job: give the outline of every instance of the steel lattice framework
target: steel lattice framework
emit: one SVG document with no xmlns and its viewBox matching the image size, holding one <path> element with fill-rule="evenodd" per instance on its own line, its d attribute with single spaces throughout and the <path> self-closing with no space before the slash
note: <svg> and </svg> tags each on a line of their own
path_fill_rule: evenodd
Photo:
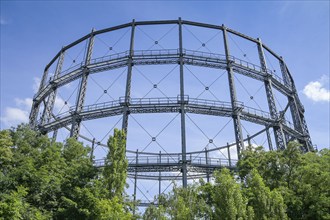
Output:
<svg viewBox="0 0 330 220">
<path fill-rule="evenodd" d="M 97 31 L 93 29 L 91 33 L 62 48 L 45 68 L 40 85 L 39 91 L 34 96 L 32 109 L 30 115 L 30 126 L 35 129 L 45 134 L 52 132 L 55 141 L 58 129 L 65 128 L 69 130 L 71 137 L 81 138 L 94 144 L 106 146 L 104 144 L 81 134 L 80 130 L 82 122 L 107 117 L 122 116 L 122 129 L 126 130 L 127 136 L 131 135 L 128 126 L 130 116 L 134 114 L 173 113 L 180 115 L 180 128 L 181 150 L 174 153 L 135 151 L 126 150 L 134 156 L 127 156 L 129 163 L 128 173 L 130 178 L 134 178 L 134 199 L 136 199 L 136 189 L 137 179 L 150 179 L 159 181 L 176 179 L 178 173 L 183 185 L 187 186 L 187 180 L 201 177 L 209 179 L 214 169 L 225 167 L 235 169 L 236 159 L 231 158 L 230 151 L 231 146 L 237 149 L 238 159 L 246 143 L 251 144 L 252 139 L 261 134 L 267 134 L 269 150 L 285 149 L 288 141 L 295 140 L 301 143 L 305 152 L 314 150 L 304 116 L 304 108 L 299 99 L 293 78 L 282 57 L 276 54 L 259 39 L 253 38 L 228 28 L 223 25 L 214 25 L 182 20 L 150 21 L 137 21 Z M 231 144 L 223 144 L 219 147 L 191 152 L 187 152 L 186 121 L 187 113 L 231 118 L 233 123 L 233 131 L 235 139 Z M 179 79 L 180 93 L 175 97 L 171 97 L 133 98 L 131 89 L 133 69 L 137 66 L 156 65 L 179 65 Z M 185 66 L 194 66 L 206 68 L 223 70 L 227 73 L 229 91 L 224 91 L 230 94 L 230 101 L 200 99 L 199 97 L 193 97 L 185 92 Z M 88 81 L 90 76 L 101 72 L 115 70 L 123 67 L 127 69 L 125 89 L 125 95 L 109 102 L 97 103 L 90 105 L 85 105 L 85 99 Z M 159 26 L 162 25 L 174 25 L 177 29 L 178 48 L 153 50 L 135 50 L 135 40 L 136 28 L 147 26 Z M 192 50 L 183 46 L 183 26 L 191 26 L 220 31 L 223 40 L 224 54 Z M 246 76 L 262 83 L 267 98 L 268 110 L 261 110 L 250 107 L 237 98 L 235 74 Z M 95 38 L 104 34 L 127 28 L 130 30 L 129 49 L 111 55 L 93 58 L 93 50 Z M 256 45 L 259 64 L 254 64 L 231 54 L 228 36 L 229 34 Z M 58 89 L 74 81 L 78 82 L 77 96 L 74 105 L 70 107 L 68 111 L 56 115 L 53 111 Z M 82 42 L 86 42 L 84 59 L 79 63 L 67 69 L 63 70 L 66 52 Z M 242 120 L 263 126 L 261 130 L 244 138 L 242 127 Z M 280 67 L 280 77 L 267 67 L 265 52 L 273 56 Z M 273 92 L 277 91 L 286 97 L 287 101 L 285 108 L 279 111 Z M 223 159 L 212 157 L 212 153 L 219 150 L 228 150 L 228 157 Z M 288 123 L 285 119 L 284 114 L 291 114 L 292 124 Z M 95 166 L 103 166 L 104 159 L 96 159 Z M 54 73 L 49 80 L 49 72 L 52 65 L 56 66 Z M 273 146 L 269 129 L 273 129 L 275 146 Z M 156 137 L 152 137 L 152 141 L 156 141 Z M 157 40 L 153 44 L 160 44 Z M 204 48 L 205 43 L 200 42 Z M 209 91 L 209 86 L 204 88 Z"/>
</svg>

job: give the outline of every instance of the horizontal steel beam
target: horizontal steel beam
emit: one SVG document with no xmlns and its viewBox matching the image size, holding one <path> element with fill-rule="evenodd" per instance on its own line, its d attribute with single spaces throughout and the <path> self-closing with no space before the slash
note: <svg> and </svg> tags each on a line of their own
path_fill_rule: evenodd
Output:
<svg viewBox="0 0 330 220">
<path fill-rule="evenodd" d="M 155 113 L 175 113 L 180 112 L 180 103 L 177 97 L 171 98 L 140 98 L 131 99 L 129 103 L 125 103 L 121 100 L 85 106 L 83 107 L 81 112 L 76 116 L 79 120 L 84 121 L 112 116 L 121 115 L 124 110 L 124 106 L 127 106 L 130 113 L 132 114 Z M 185 106 L 186 113 L 210 115 L 227 117 L 231 117 L 234 112 L 227 102 L 223 102 L 210 100 L 189 98 L 188 95 Z M 268 112 L 263 111 L 246 106 L 243 105 L 243 103 L 239 103 L 242 119 L 248 121 L 267 126 L 279 124 L 276 120 L 272 118 Z M 74 112 L 73 107 L 67 112 L 61 113 L 60 115 L 54 116 L 50 122 L 43 125 L 39 125 L 40 130 L 46 133 L 53 130 L 63 127 L 71 123 Z"/>
<path fill-rule="evenodd" d="M 107 70 L 120 68 L 126 66 L 128 61 L 128 51 L 109 56 L 93 59 L 91 60 L 91 64 L 85 67 L 81 64 L 76 65 L 75 68 L 70 68 L 70 70 L 64 70 L 57 79 L 52 80 L 41 90 L 35 95 L 34 100 L 36 103 L 40 103 L 48 95 L 57 88 L 65 85 L 81 77 L 85 68 L 87 68 L 91 74 Z M 264 81 L 266 77 L 271 76 L 275 88 L 285 95 L 289 96 L 292 94 L 292 90 L 285 85 L 280 77 L 273 75 L 267 75 L 267 73 L 263 72 L 259 66 L 244 61 L 231 56 L 230 58 L 233 71 L 258 80 Z M 133 65 L 146 65 L 169 64 L 175 64 L 179 61 L 180 55 L 177 49 L 173 49 L 169 50 L 160 50 L 134 51 L 133 56 Z M 208 67 L 213 68 L 226 69 L 227 67 L 225 56 L 220 54 L 209 53 L 187 50 L 183 50 L 183 60 L 185 64 Z"/>
<path fill-rule="evenodd" d="M 56 60 L 60 55 L 62 51 L 63 52 L 75 46 L 91 37 L 91 36 L 90 32 L 82 37 L 67 45 L 61 48 L 61 50 L 54 56 L 50 62 L 46 65 L 45 70 L 49 69 L 49 68 Z M 212 29 L 223 30 L 224 25 L 216 25 L 198 22 L 183 20 L 181 20 L 181 23 L 185 25 L 196 26 L 204 28 Z M 180 20 L 159 20 L 157 21 L 136 21 L 135 20 L 134 25 L 142 26 L 147 25 L 157 25 L 174 24 L 178 24 Z M 93 32 L 93 36 L 118 30 L 125 28 L 131 27 L 133 24 L 133 22 L 129 22 L 131 23 L 127 23 L 95 31 Z M 254 38 L 250 37 L 232 29 L 226 28 L 228 32 L 245 39 L 258 44 L 258 40 Z M 264 48 L 275 57 L 279 60 L 282 60 L 282 57 L 278 55 L 265 45 L 263 45 Z"/>
</svg>

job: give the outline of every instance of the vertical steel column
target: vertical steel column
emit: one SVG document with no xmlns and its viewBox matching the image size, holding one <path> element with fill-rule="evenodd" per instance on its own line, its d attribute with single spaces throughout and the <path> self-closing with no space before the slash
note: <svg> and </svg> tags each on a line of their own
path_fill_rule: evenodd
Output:
<svg viewBox="0 0 330 220">
<path fill-rule="evenodd" d="M 285 63 L 282 56 L 281 58 L 280 56 L 280 58 L 279 62 L 282 75 L 283 80 L 285 85 L 291 89 L 292 89 L 292 82 L 290 77 L 287 71 Z"/>
<path fill-rule="evenodd" d="M 46 105 L 44 108 L 43 114 L 41 120 L 41 124 L 44 125 L 44 124 L 49 122 L 52 116 L 52 114 L 55 102 L 57 91 L 57 89 L 56 86 L 50 94 L 46 103 Z M 64 58 L 65 51 L 62 49 L 55 71 L 53 80 L 56 80 L 59 76 L 62 70 L 62 69 Z"/>
<path fill-rule="evenodd" d="M 180 56 L 179 60 L 180 68 L 180 104 L 181 122 L 181 138 L 182 158 L 182 179 L 183 187 L 186 188 L 187 186 L 187 171 L 186 150 L 186 141 L 185 120 L 185 110 L 184 89 L 184 80 L 183 67 L 184 63 L 183 60 L 182 31 L 182 23 L 181 18 L 180 16 L 178 20 L 179 28 L 179 50 Z"/>
<path fill-rule="evenodd" d="M 159 197 L 158 201 L 158 204 L 160 204 L 160 200 L 159 200 L 160 199 L 161 191 L 161 179 L 162 181 L 161 175 L 161 171 L 159 171 L 159 180 L 158 178 L 159 182 L 159 186 L 158 199 Z M 159 158 L 159 164 L 161 164 L 161 151 L 159 151 L 159 156 L 160 160 Z"/>
<path fill-rule="evenodd" d="M 52 143 L 55 143 L 57 138 L 58 129 L 55 129 L 52 136 Z"/>
<path fill-rule="evenodd" d="M 275 100 L 272 89 L 272 83 L 271 79 L 272 77 L 270 73 L 268 73 L 267 68 L 265 57 L 264 55 L 262 43 L 260 38 L 258 38 L 258 48 L 259 58 L 262 70 L 266 75 L 265 78 L 264 82 L 266 93 L 269 109 L 271 117 L 274 120 L 278 120 L 278 114 L 276 106 Z M 281 122 L 276 122 L 275 126 L 274 124 L 273 126 L 275 139 L 277 147 L 277 148 L 282 150 L 286 148 L 286 143 L 282 126 Z"/>
<path fill-rule="evenodd" d="M 288 101 L 290 104 L 290 110 L 294 126 L 294 127 L 297 131 L 302 132 L 302 124 L 300 119 L 298 109 L 295 100 L 294 96 L 293 87 L 289 76 L 287 72 L 286 66 L 284 62 L 282 56 L 281 59 L 279 62 L 283 79 L 286 86 L 288 86 L 292 92 L 291 96 L 289 98 L 288 96 Z"/>
<path fill-rule="evenodd" d="M 266 127 L 266 133 L 267 137 L 268 145 L 270 151 L 273 151 L 273 148 L 271 138 L 270 131 L 269 133 L 269 129 L 270 128 Z"/>
<path fill-rule="evenodd" d="M 302 122 L 302 126 L 303 130 L 304 140 L 306 147 L 305 151 L 314 151 L 313 145 L 311 139 L 307 125 L 305 118 L 303 113 L 301 111 L 300 116 Z"/>
<path fill-rule="evenodd" d="M 91 151 L 90 156 L 90 160 L 93 161 L 94 154 L 95 144 L 95 138 L 93 138 L 92 143 Z"/>
<path fill-rule="evenodd" d="M 295 130 L 300 131 L 298 132 L 303 132 L 303 127 L 302 122 L 300 118 L 299 112 L 294 96 L 290 96 L 292 97 L 288 97 L 288 101 L 290 104 L 290 110 L 294 126 Z"/>
<path fill-rule="evenodd" d="M 48 69 L 45 69 L 43 76 L 41 80 L 39 88 L 39 92 L 43 89 L 46 84 L 46 82 L 48 78 L 49 67 L 46 68 Z"/>
<path fill-rule="evenodd" d="M 206 167 L 207 171 L 206 170 L 207 177 L 207 181 L 209 184 L 210 178 L 208 167 L 209 163 L 208 158 L 208 150 L 209 149 L 205 148 L 205 155 L 206 163 L 207 169 Z"/>
<path fill-rule="evenodd" d="M 298 95 L 293 81 L 292 81 L 282 57 L 281 56 L 280 65 L 282 74 L 284 81 L 284 82 L 288 82 L 288 86 L 289 86 L 292 92 L 291 96 L 287 98 L 290 104 L 290 110 L 295 130 L 296 130 L 304 134 L 304 136 L 303 140 L 299 140 L 304 146 L 305 147 L 305 151 L 314 151 L 313 147 L 308 129 L 305 119 L 304 115 L 304 111 L 303 109 L 299 109 L 299 107 L 297 103 Z"/>
<path fill-rule="evenodd" d="M 226 27 L 222 24 L 224 42 L 226 59 L 227 65 L 227 69 L 229 85 L 231 99 L 232 111 L 232 116 L 234 125 L 235 135 L 237 150 L 238 158 L 240 158 L 240 154 L 241 150 L 244 150 L 244 143 L 242 130 L 240 118 L 240 110 L 238 106 L 237 105 L 237 99 L 235 86 L 234 77 L 234 73 L 232 67 L 232 62 L 230 59 L 230 55 L 228 42 L 227 37 L 227 31 Z"/>
<path fill-rule="evenodd" d="M 303 135 L 304 135 L 303 139 L 304 139 L 303 141 L 305 145 L 305 151 L 314 151 L 313 145 L 311 139 L 307 125 L 304 115 L 304 111 L 305 111 L 299 99 L 295 85 L 293 81 L 292 85 L 293 95 L 296 107 L 298 110 L 299 117 L 302 129 Z M 297 104 L 300 103 L 299 105 Z"/>
<path fill-rule="evenodd" d="M 137 181 L 137 173 L 138 157 L 138 148 L 136 151 L 136 164 L 135 169 L 134 184 L 134 190 L 133 195 L 134 207 L 136 204 L 136 197 Z M 133 216 L 135 213 L 135 206 L 134 208 L 133 212 L 134 210 Z"/>
<path fill-rule="evenodd" d="M 39 114 L 40 102 L 38 102 L 34 100 L 33 101 L 33 102 L 31 110 L 29 117 L 29 124 L 30 128 L 34 128 L 36 127 L 38 112 Z"/>
<path fill-rule="evenodd" d="M 85 63 L 83 69 L 82 77 L 80 83 L 76 102 L 75 111 L 73 117 L 72 125 L 70 135 L 70 137 L 73 137 L 77 139 L 79 134 L 80 128 L 81 118 L 80 120 L 79 113 L 80 113 L 82 109 L 84 104 L 87 87 L 88 78 L 89 72 L 88 66 L 90 62 L 92 56 L 94 41 L 94 29 L 93 29 L 90 35 L 88 46 L 85 59 Z"/>
<path fill-rule="evenodd" d="M 229 143 L 227 143 L 227 147 L 228 157 L 229 163 L 229 167 L 231 167 L 232 163 L 231 165 L 231 161 L 230 148 Z"/>
<path fill-rule="evenodd" d="M 125 104 L 123 108 L 123 113 L 122 130 L 124 130 L 127 134 L 128 120 L 129 110 L 130 100 L 131 88 L 132 68 L 134 64 L 133 65 L 134 46 L 135 25 L 135 21 L 133 18 L 131 25 L 131 30 L 130 47 L 128 60 L 127 69 L 128 67 L 127 74 L 126 86 L 125 95 Z"/>
<path fill-rule="evenodd" d="M 247 137 L 248 145 L 251 146 L 251 139 L 249 135 L 247 135 Z"/>
<path fill-rule="evenodd" d="M 32 108 L 29 117 L 29 124 L 31 128 L 34 128 L 36 126 L 36 122 L 39 111 L 40 105 L 40 101 L 38 102 L 35 100 L 33 100 Z M 41 81 L 40 84 L 38 91 L 38 93 L 40 93 L 44 87 L 44 84 L 45 86 L 48 75 L 48 66 L 44 71 L 44 73 Z"/>
</svg>

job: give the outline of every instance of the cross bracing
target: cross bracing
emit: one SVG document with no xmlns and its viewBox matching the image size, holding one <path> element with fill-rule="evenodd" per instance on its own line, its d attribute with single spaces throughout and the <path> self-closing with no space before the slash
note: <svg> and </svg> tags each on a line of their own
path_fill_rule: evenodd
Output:
<svg viewBox="0 0 330 220">
<path fill-rule="evenodd" d="M 235 169 L 236 160 L 232 154 L 234 148 L 238 157 L 246 145 L 268 143 L 269 150 L 284 149 L 288 141 L 295 140 L 300 142 L 304 151 L 313 150 L 310 136 L 304 115 L 304 108 L 299 98 L 292 75 L 283 59 L 258 39 L 253 38 L 221 25 L 214 25 L 182 20 L 152 21 L 137 21 L 101 30 L 94 30 L 85 36 L 62 48 L 45 68 L 39 91 L 35 94 L 30 115 L 30 126 L 44 133 L 53 132 L 54 141 L 59 130 L 63 128 L 69 131 L 68 136 L 79 138 L 91 143 L 93 148 L 106 147 L 104 140 L 118 124 L 130 135 L 129 124 L 136 123 L 147 135 L 147 146 L 136 146 L 141 152 L 127 149 L 129 163 L 128 176 L 134 180 L 135 192 L 139 189 L 136 185 L 137 179 L 156 180 L 182 180 L 183 186 L 187 186 L 187 181 L 202 177 L 208 180 L 214 170 L 224 167 Z M 173 147 L 179 152 L 171 152 L 158 136 L 174 121 L 178 121 L 180 140 Z M 152 132 L 146 128 L 138 117 L 142 115 L 154 115 L 158 118 L 161 115 L 174 115 L 165 126 Z M 193 117 L 202 115 L 227 119 L 216 127 L 217 133 L 213 139 Z M 89 122 L 113 117 L 117 121 L 103 137 L 97 137 L 88 126 Z M 199 150 L 191 149 L 186 121 L 207 139 L 207 143 L 200 146 Z M 143 69 L 147 66 L 157 66 L 155 73 L 161 75 L 159 69 L 165 66 L 171 66 L 171 70 L 160 80 L 150 79 Z M 150 84 L 146 92 L 138 93 L 133 89 L 137 75 L 146 79 Z M 234 138 L 225 144 L 214 139 L 231 124 Z M 160 83 L 170 75 L 177 74 L 177 91 L 169 93 L 169 88 Z M 113 77 L 116 70 L 121 73 L 108 86 L 98 82 L 97 75 L 106 72 L 108 77 Z M 119 83 L 125 76 L 124 91 L 119 97 L 109 91 L 115 83 Z M 90 80 L 100 87 L 92 92 L 97 96 L 93 101 L 85 101 Z M 247 89 L 246 82 L 238 77 L 246 77 L 263 85 L 253 89 Z M 160 31 L 156 36 L 148 32 L 144 27 L 166 26 L 164 33 Z M 206 35 L 205 39 L 200 39 L 200 33 L 194 33 L 192 26 L 198 27 L 200 31 L 213 29 L 212 34 Z M 56 97 L 65 97 L 65 107 L 54 110 Z M 71 94 L 63 94 L 62 89 L 76 81 L 77 85 Z M 243 120 L 259 126 L 258 132 L 252 134 L 248 126 L 244 126 Z M 111 36 L 114 41 L 108 42 L 102 34 L 110 34 L 118 30 L 122 30 L 119 36 Z M 242 101 L 237 94 L 240 85 L 250 99 Z M 275 96 L 277 91 L 287 98 L 287 102 L 280 104 Z M 262 93 L 264 87 L 264 103 L 258 103 L 255 95 Z M 251 46 L 247 49 L 238 43 L 238 38 L 249 42 Z M 153 144 L 161 150 L 160 154 L 148 152 Z M 94 54 L 96 43 L 100 43 L 106 48 Z M 123 37 L 130 39 L 124 49 L 120 49 Z M 143 35 L 145 47 L 135 46 Z M 254 141 L 260 134 L 266 138 L 260 143 Z M 193 49 L 186 42 L 190 38 L 195 40 Z M 219 90 L 229 95 L 224 100 L 220 97 Z M 95 165 L 101 167 L 105 160 L 96 160 Z M 220 84 L 216 84 L 216 80 L 229 84 L 225 87 Z M 211 72 L 215 74 L 212 80 L 203 80 L 210 76 Z M 186 81 L 197 83 L 191 89 Z M 166 43 L 166 39 L 171 36 L 170 48 Z M 222 48 L 219 52 L 213 47 L 218 44 Z M 240 54 L 231 53 L 234 46 Z M 255 50 L 255 56 L 250 58 L 251 50 Z M 70 51 L 75 46 L 77 54 Z M 82 133 L 81 128 L 87 131 L 88 135 Z M 250 60 L 260 59 L 256 64 Z M 69 99 L 76 95 L 75 102 Z M 193 91 L 199 92 L 195 95 L 188 92 Z M 153 91 L 157 91 L 158 95 L 151 95 Z M 150 200 L 141 204 L 151 204 Z M 279 68 L 275 66 L 274 61 L 278 63 Z M 101 89 L 103 94 L 97 94 Z M 290 120 L 285 116 L 290 114 Z M 153 133 L 160 129 L 158 134 Z"/>
</svg>

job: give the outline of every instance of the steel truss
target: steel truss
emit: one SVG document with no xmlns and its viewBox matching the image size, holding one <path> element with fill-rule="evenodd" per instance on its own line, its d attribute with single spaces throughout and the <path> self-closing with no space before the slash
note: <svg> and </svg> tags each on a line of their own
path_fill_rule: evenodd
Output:
<svg viewBox="0 0 330 220">
<path fill-rule="evenodd" d="M 152 21 L 137 21 L 97 31 L 93 29 L 91 33 L 62 48 L 46 67 L 41 81 L 39 90 L 33 98 L 33 104 L 30 114 L 30 126 L 46 134 L 54 130 L 53 138 L 55 141 L 58 128 L 65 128 L 71 131 L 69 135 L 76 138 L 80 137 L 91 142 L 94 148 L 95 141 L 80 134 L 81 122 L 100 118 L 123 115 L 122 128 L 128 133 L 129 114 L 174 113 L 180 114 L 181 134 L 180 153 L 155 154 L 155 153 L 126 151 L 135 156 L 127 156 L 129 163 L 128 173 L 130 178 L 134 178 L 134 199 L 136 199 L 136 185 L 137 179 L 148 179 L 160 181 L 177 179 L 178 172 L 183 185 L 187 186 L 187 180 L 203 177 L 209 179 L 215 169 L 226 167 L 234 170 L 237 161 L 230 158 L 229 147 L 236 147 L 239 156 L 247 141 L 250 145 L 252 139 L 261 134 L 266 133 L 269 149 L 275 148 L 281 150 L 285 149 L 288 141 L 297 140 L 302 144 L 302 148 L 305 152 L 313 150 L 312 144 L 304 114 L 304 108 L 299 99 L 293 78 L 283 59 L 261 42 L 259 38 L 255 39 L 221 25 L 214 25 L 182 20 Z M 186 117 L 187 113 L 225 117 L 232 118 L 234 129 L 235 139 L 233 143 L 218 148 L 197 152 L 186 152 Z M 154 65 L 168 65 L 175 64 L 180 67 L 180 93 L 175 97 L 131 98 L 131 90 L 133 66 Z M 184 89 L 184 66 L 196 66 L 223 70 L 227 71 L 230 98 L 229 102 L 202 99 L 188 96 Z M 125 96 L 113 101 L 88 105 L 84 104 L 87 85 L 90 76 L 104 71 L 117 69 L 127 67 Z M 134 50 L 136 27 L 150 25 L 164 25 L 167 24 L 178 25 L 178 48 L 155 50 Z M 223 35 L 225 54 L 198 51 L 183 47 L 182 26 L 194 26 L 221 31 Z M 263 111 L 250 107 L 239 100 L 237 100 L 234 74 L 240 74 L 264 83 L 269 111 Z M 92 57 L 94 41 L 97 36 L 124 28 L 130 28 L 130 43 L 129 50 L 97 58 Z M 231 34 L 257 45 L 260 64 L 256 65 L 231 55 L 227 34 Z M 58 88 L 59 88 L 79 79 L 79 85 L 75 104 L 68 111 L 55 115 L 53 111 Z M 68 69 L 62 70 L 66 52 L 71 48 L 83 41 L 87 42 L 85 57 L 82 63 L 77 63 Z M 244 138 L 241 124 L 242 120 L 265 126 L 261 131 Z M 272 55 L 279 63 L 281 70 L 281 77 L 268 69 L 265 56 L 265 51 Z M 278 91 L 288 99 L 286 108 L 282 111 L 278 111 L 274 96 L 274 90 Z M 228 149 L 228 159 L 213 158 L 209 156 L 214 150 Z M 49 68 L 57 61 L 54 77 L 48 81 Z M 291 114 L 293 124 L 288 123 L 283 116 L 287 113 Z M 104 160 L 94 160 L 95 166 L 100 167 L 104 166 Z M 275 146 L 273 146 L 269 129 L 274 130 Z M 45 105 L 41 117 L 38 117 L 40 106 Z M 145 205 L 151 202 L 140 202 Z"/>
</svg>

